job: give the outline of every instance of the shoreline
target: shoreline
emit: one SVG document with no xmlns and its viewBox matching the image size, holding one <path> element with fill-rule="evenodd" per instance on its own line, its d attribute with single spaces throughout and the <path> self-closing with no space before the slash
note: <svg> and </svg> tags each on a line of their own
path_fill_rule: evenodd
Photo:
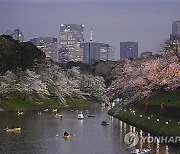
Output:
<svg viewBox="0 0 180 154">
<path fill-rule="evenodd" d="M 113 113 L 115 113 L 114 109 L 110 109 L 108 112 L 108 114 L 126 123 L 134 126 L 153 135 L 158 136 L 166 136 L 170 137 L 171 136 L 175 137 L 179 136 L 180 138 L 180 122 L 178 125 L 178 120 L 172 119 L 168 121 L 168 118 L 161 117 L 157 117 L 153 115 L 153 117 L 150 117 L 152 116 L 145 113 L 140 113 L 139 110 L 137 114 L 137 111 L 135 115 L 130 112 L 131 111 L 126 110 L 126 112 L 124 112 L 122 111 L 116 114 Z M 159 119 L 159 122 L 156 120 Z"/>
<path fill-rule="evenodd" d="M 13 105 L 12 106 L 12 102 L 3 102 L 3 107 L 1 103 L 0 105 L 0 112 L 10 112 L 25 111 L 29 111 L 42 110 L 47 108 L 50 109 L 57 108 L 61 110 L 65 109 L 74 108 L 79 108 L 88 107 L 90 104 L 90 99 L 80 99 L 75 98 L 77 99 L 67 99 L 67 103 L 66 104 L 60 103 L 56 100 L 57 101 L 53 100 L 52 104 L 50 100 L 44 101 L 44 103 L 40 105 L 39 103 L 39 105 L 33 102 L 26 101 L 22 102 L 22 101 L 17 102 L 18 105 L 17 106 Z M 14 105 L 16 102 L 15 100 L 13 103 Z M 1 102 L 1 99 L 0 101 Z"/>
<path fill-rule="evenodd" d="M 35 106 L 27 108 L 28 107 L 17 109 L 18 108 L 12 109 L 4 109 L 0 108 L 0 112 L 10 112 L 25 111 L 33 111 L 47 109 L 52 109 L 56 108 L 60 110 L 69 109 L 74 108 L 72 109 L 77 108 L 84 108 L 89 106 L 90 104 L 89 102 L 85 101 L 86 102 L 82 105 L 83 104 L 77 104 L 76 106 L 72 105 L 65 106 L 59 105 L 51 105 L 39 106 Z"/>
<path fill-rule="evenodd" d="M 180 107 L 180 94 L 179 96 L 180 91 L 180 87 L 178 87 L 178 88 L 172 91 L 167 91 L 169 92 L 162 90 L 159 91 L 155 94 L 134 104 L 135 105 L 128 106 L 121 108 L 121 103 L 120 106 L 116 106 L 108 111 L 108 114 L 117 118 L 118 119 L 123 121 L 136 127 L 152 134 L 152 135 L 171 136 L 179 136 L 180 138 L 180 118 L 179 120 L 180 115 L 179 111 Z"/>
</svg>

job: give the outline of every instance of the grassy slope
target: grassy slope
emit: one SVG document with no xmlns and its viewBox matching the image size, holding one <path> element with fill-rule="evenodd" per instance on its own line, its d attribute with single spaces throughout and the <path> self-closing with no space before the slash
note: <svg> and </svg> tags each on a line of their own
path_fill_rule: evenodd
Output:
<svg viewBox="0 0 180 154">
<path fill-rule="evenodd" d="M 180 124 L 177 123 L 180 122 L 180 120 L 176 119 L 171 118 L 173 117 L 168 117 L 156 116 L 158 115 L 148 113 L 144 110 L 138 110 L 134 105 L 131 109 L 135 111 L 135 116 L 131 111 L 130 113 L 130 108 L 125 109 L 127 110 L 126 111 L 122 110 L 122 111 L 115 115 L 114 114 L 114 109 L 111 109 L 109 112 L 110 115 L 113 115 L 119 119 L 135 126 L 142 129 L 152 133 L 153 134 L 166 135 L 171 136 L 169 135 L 176 136 L 180 136 Z M 145 100 L 140 102 L 141 103 L 145 103 L 149 105 L 156 105 L 158 106 L 163 103 L 167 105 L 165 106 L 170 106 L 178 108 L 180 108 L 180 88 L 177 89 L 171 92 L 167 92 L 161 91 L 155 95 L 154 95 L 149 98 Z M 159 122 L 157 122 L 157 119 L 159 119 Z M 139 116 L 142 115 L 142 117 Z M 147 118 L 150 117 L 150 119 Z M 165 123 L 168 122 L 168 124 Z"/>
<path fill-rule="evenodd" d="M 49 97 L 51 98 L 45 97 L 39 96 L 39 95 L 35 93 L 32 95 L 26 95 L 19 93 L 12 93 L 8 95 L 9 96 L 5 98 L 7 99 L 0 99 L 0 108 L 2 108 L 6 110 L 32 110 L 36 109 L 49 107 L 50 108 L 56 107 L 60 108 L 64 108 L 64 107 L 61 102 L 58 101 L 56 97 Z M 84 106 L 87 105 L 87 101 L 89 100 L 85 100 L 77 98 L 72 98 L 68 97 L 67 99 L 67 103 L 68 107 L 80 106 Z"/>
<path fill-rule="evenodd" d="M 180 86 L 179 88 L 173 91 L 169 92 L 161 91 L 145 100 L 141 101 L 141 103 L 145 103 L 151 105 L 159 105 L 163 103 L 167 106 L 178 107 L 180 108 Z"/>
<path fill-rule="evenodd" d="M 138 111 L 137 110 L 134 116 L 133 112 L 132 114 L 129 109 L 126 109 L 126 111 L 122 111 L 114 116 L 121 120 L 126 122 L 137 127 L 153 134 L 165 135 L 170 136 L 179 136 L 180 134 L 180 124 L 177 123 L 180 121 L 170 118 L 159 117 L 155 115 L 154 114 L 152 118 L 150 114 L 149 115 L 144 112 Z M 110 110 L 109 113 L 111 115 L 113 115 L 113 110 Z M 157 122 L 157 119 L 159 119 L 159 122 Z M 142 115 L 142 117 L 139 116 Z M 150 117 L 150 119 L 147 118 Z M 168 122 L 168 124 L 165 123 Z"/>
<path fill-rule="evenodd" d="M 40 107 L 51 106 L 58 106 L 58 101 L 54 98 L 49 98 L 49 99 L 38 96 L 40 95 L 35 94 L 31 95 L 27 95 L 25 96 L 24 94 L 16 93 L 11 93 L 11 95 L 10 93 L 6 99 L 0 99 L 0 107 L 6 110 L 17 110 L 26 109 L 24 110 L 29 109 L 35 109 Z"/>
<path fill-rule="evenodd" d="M 71 107 L 75 108 L 73 107 L 79 107 L 79 106 L 83 107 L 88 105 L 90 100 L 91 99 L 83 100 L 85 99 L 74 97 L 76 98 L 72 97 L 67 97 L 66 102 L 67 100 L 67 104 L 70 108 Z"/>
</svg>

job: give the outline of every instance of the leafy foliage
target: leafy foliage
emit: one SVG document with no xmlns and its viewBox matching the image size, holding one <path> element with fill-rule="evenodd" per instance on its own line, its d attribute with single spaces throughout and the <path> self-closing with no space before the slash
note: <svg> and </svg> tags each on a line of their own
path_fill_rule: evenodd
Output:
<svg viewBox="0 0 180 154">
<path fill-rule="evenodd" d="M 4 74 L 7 70 L 11 70 L 14 71 L 18 68 L 24 71 L 25 70 L 33 67 L 35 63 L 41 62 L 45 57 L 44 53 L 31 43 L 29 42 L 22 42 L 15 40 L 10 36 L 6 35 L 1 35 L 0 38 L 0 73 Z"/>
<path fill-rule="evenodd" d="M 86 64 L 80 61 L 74 62 L 76 61 L 70 61 L 66 63 L 59 63 L 60 67 L 66 70 L 71 69 L 74 67 L 78 67 L 82 73 L 90 73 L 94 74 L 95 70 L 95 66 L 92 66 L 88 64 Z"/>
</svg>

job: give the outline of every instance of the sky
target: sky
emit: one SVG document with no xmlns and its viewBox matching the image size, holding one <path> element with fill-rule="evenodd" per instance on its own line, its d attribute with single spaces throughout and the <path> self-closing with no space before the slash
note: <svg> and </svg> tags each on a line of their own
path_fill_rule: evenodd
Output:
<svg viewBox="0 0 180 154">
<path fill-rule="evenodd" d="M 150 51 L 154 53 L 158 53 L 161 46 L 166 39 L 168 39 L 172 29 L 172 21 L 180 20 L 180 0 L 0 0 L 0 34 L 6 33 L 7 29 L 13 30 L 19 27 L 24 35 L 25 42 L 32 38 L 39 37 L 59 37 L 60 25 L 62 23 L 67 24 L 65 23 L 81 24 L 85 25 L 84 30 L 84 35 L 85 41 L 89 41 L 89 34 L 92 26 L 93 31 L 93 41 L 107 43 L 115 47 L 116 54 L 115 55 L 116 59 L 119 59 L 120 42 L 131 41 L 138 42 L 139 48 L 139 53 L 146 51 Z"/>
</svg>

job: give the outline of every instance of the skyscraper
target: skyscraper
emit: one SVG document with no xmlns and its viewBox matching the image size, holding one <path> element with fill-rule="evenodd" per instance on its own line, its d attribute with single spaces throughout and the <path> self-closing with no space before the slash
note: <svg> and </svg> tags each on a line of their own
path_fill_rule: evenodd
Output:
<svg viewBox="0 0 180 154">
<path fill-rule="evenodd" d="M 100 48 L 100 60 L 106 61 L 109 60 L 114 61 L 114 50 L 115 52 L 114 48 L 115 47 L 113 47 L 108 44 L 103 43 Z"/>
<path fill-rule="evenodd" d="M 45 53 L 46 57 L 52 59 L 53 61 L 57 61 L 57 38 L 49 37 L 38 37 L 40 38 L 35 38 L 28 40 L 31 42 L 35 45 Z"/>
<path fill-rule="evenodd" d="M 170 39 L 176 39 L 180 40 L 180 21 L 173 21 L 172 24 L 172 34 L 170 35 Z"/>
<path fill-rule="evenodd" d="M 138 58 L 138 42 L 132 42 L 126 41 L 128 42 L 120 42 L 120 60 L 124 60 L 132 58 L 134 59 Z"/>
<path fill-rule="evenodd" d="M 86 43 L 81 43 L 81 47 L 83 48 L 83 62 L 86 63 L 92 64 L 93 62 L 97 62 L 101 60 L 105 61 L 108 60 L 112 60 L 113 62 L 114 58 L 114 48 L 108 44 L 95 42 L 84 42 Z"/>
<path fill-rule="evenodd" d="M 83 50 L 83 62 L 86 63 L 92 64 L 93 62 L 97 62 L 101 60 L 105 61 L 108 60 L 114 60 L 114 48 L 111 46 L 107 44 L 103 43 L 93 42 L 93 38 L 92 29 L 91 27 L 90 36 L 90 40 L 89 42 L 81 43 L 81 47 Z"/>
<path fill-rule="evenodd" d="M 15 40 L 18 40 L 22 42 L 23 41 L 23 37 L 24 37 L 20 29 L 19 28 L 12 31 L 13 30 L 7 30 L 5 34 L 8 35 L 12 36 Z"/>
<path fill-rule="evenodd" d="M 83 52 L 81 47 L 80 49 L 80 43 L 82 43 L 84 39 L 83 40 L 83 35 L 84 25 L 76 24 L 61 24 L 60 27 L 60 33 L 59 50 L 59 60 L 60 62 L 77 61 L 82 61 L 83 57 Z"/>
<path fill-rule="evenodd" d="M 81 43 L 81 47 L 83 50 L 83 62 L 86 63 L 92 64 L 92 63 L 100 60 L 100 49 L 103 43 L 91 42 L 91 41 L 89 42 Z"/>
</svg>

